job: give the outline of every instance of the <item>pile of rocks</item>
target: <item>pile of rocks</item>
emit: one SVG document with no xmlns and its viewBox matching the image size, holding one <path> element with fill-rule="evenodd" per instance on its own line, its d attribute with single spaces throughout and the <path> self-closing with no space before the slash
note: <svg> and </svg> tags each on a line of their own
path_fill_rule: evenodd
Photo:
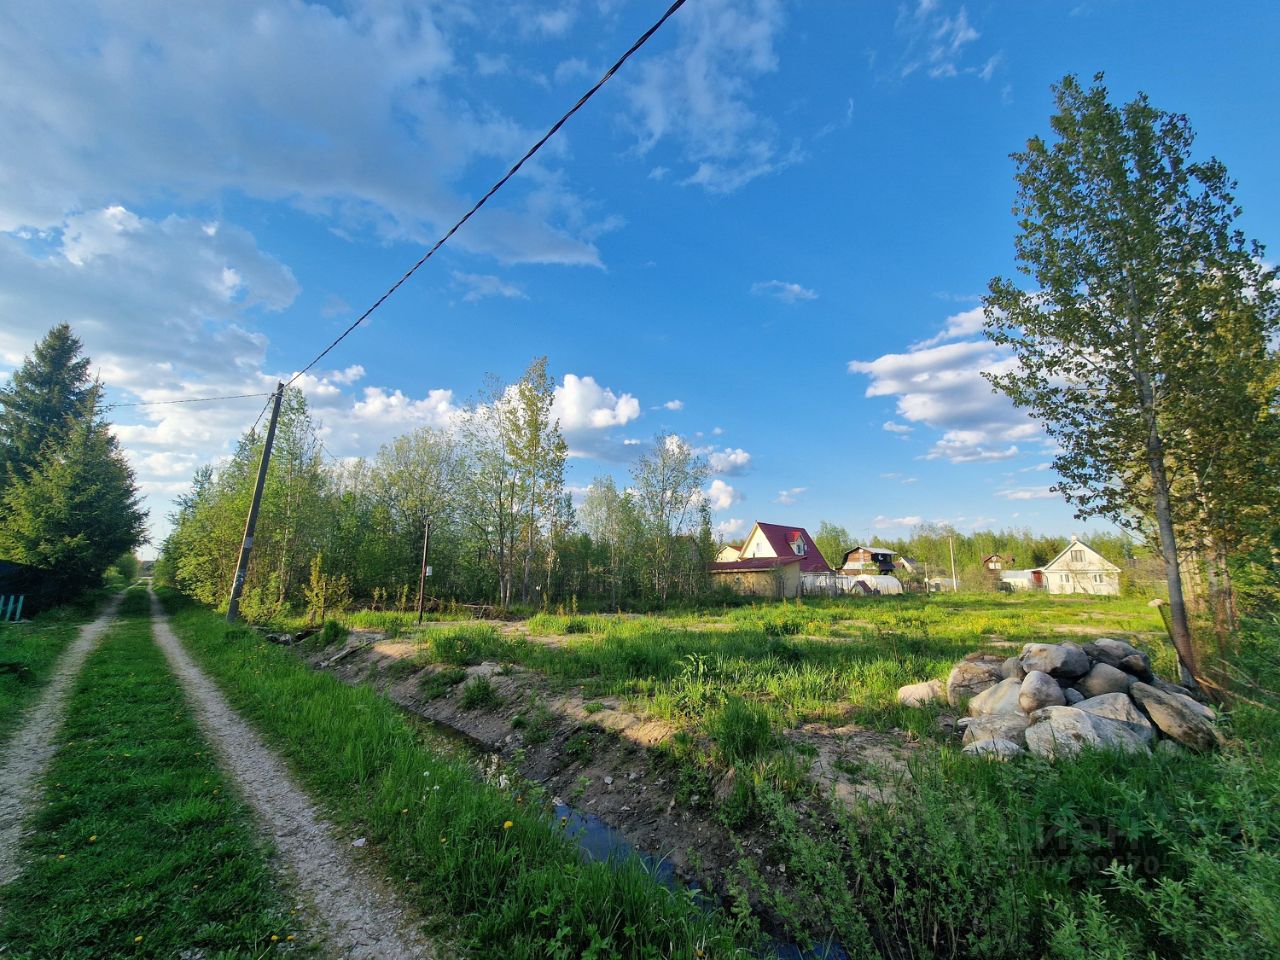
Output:
<svg viewBox="0 0 1280 960">
<path fill-rule="evenodd" d="M 1187 689 L 1154 676 L 1148 656 L 1126 642 L 1101 638 L 1093 643 L 1026 644 L 1018 656 L 1005 658 L 975 653 L 955 665 L 945 685 L 936 680 L 905 686 L 898 691 L 898 702 L 915 706 L 943 698 L 953 706 L 967 705 L 969 716 L 958 721 L 967 754 L 1006 758 L 1028 751 L 1049 758 L 1073 756 L 1085 748 L 1139 752 L 1180 749 L 1175 744 L 1199 752 L 1214 749 L 1220 742 L 1214 711 L 1193 698 Z"/>
</svg>

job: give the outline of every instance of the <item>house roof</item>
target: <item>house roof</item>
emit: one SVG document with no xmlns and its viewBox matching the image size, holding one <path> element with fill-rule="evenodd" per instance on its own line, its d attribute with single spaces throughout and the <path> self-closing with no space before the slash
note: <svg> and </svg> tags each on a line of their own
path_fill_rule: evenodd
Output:
<svg viewBox="0 0 1280 960">
<path fill-rule="evenodd" d="M 896 552 L 886 547 L 874 546 L 855 546 L 845 553 L 846 558 L 850 552 L 865 551 L 871 553 L 881 553 L 895 556 L 899 555 Z"/>
<path fill-rule="evenodd" d="M 1047 570 L 1053 567 L 1073 549 L 1085 549 L 1091 556 L 1086 556 L 1086 560 L 1094 560 L 1093 566 L 1111 572 L 1120 572 L 1120 568 L 1103 557 L 1094 549 L 1073 536 L 1068 546 L 1055 557 L 1038 569 Z"/>
<path fill-rule="evenodd" d="M 816 544 L 805 528 L 766 523 L 757 521 L 755 525 L 761 532 L 779 558 L 794 557 L 800 561 L 802 572 L 830 572 L 830 568 L 827 564 Z M 797 557 L 790 544 L 797 538 L 802 539 L 806 545 L 804 556 Z"/>
<path fill-rule="evenodd" d="M 769 570 L 795 563 L 801 563 L 804 558 L 792 554 L 788 556 L 768 557 L 756 557 L 736 561 L 714 562 L 708 565 L 708 570 L 713 573 L 746 572 Z"/>
</svg>

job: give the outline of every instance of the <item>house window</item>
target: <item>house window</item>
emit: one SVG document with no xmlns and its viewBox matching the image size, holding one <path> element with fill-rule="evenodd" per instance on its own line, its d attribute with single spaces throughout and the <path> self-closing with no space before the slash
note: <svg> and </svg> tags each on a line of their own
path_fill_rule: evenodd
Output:
<svg viewBox="0 0 1280 960">
<path fill-rule="evenodd" d="M 798 536 L 792 543 L 793 551 L 799 556 L 804 556 L 806 551 L 806 546 L 804 540 Z"/>
<path fill-rule="evenodd" d="M 1070 553 L 1070 561 L 1073 563 L 1084 563 L 1084 550 L 1072 550 Z"/>
<path fill-rule="evenodd" d="M 1093 582 L 1096 584 L 1100 584 L 1104 583 L 1105 579 L 1104 575 L 1096 572 L 1093 576 Z"/>
<path fill-rule="evenodd" d="M 1072 580 L 1070 574 L 1066 573 L 1060 573 L 1060 583 L 1068 583 Z"/>
</svg>

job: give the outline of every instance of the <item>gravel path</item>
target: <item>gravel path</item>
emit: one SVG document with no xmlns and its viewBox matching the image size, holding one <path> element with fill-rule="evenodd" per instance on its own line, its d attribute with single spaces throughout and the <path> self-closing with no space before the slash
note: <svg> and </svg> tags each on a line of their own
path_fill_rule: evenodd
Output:
<svg viewBox="0 0 1280 960">
<path fill-rule="evenodd" d="M 62 655 L 41 698 L 31 709 L 0 760 L 0 887 L 13 880 L 21 873 L 18 852 L 28 815 L 39 794 L 39 784 L 57 748 L 55 740 L 62 722 L 70 690 L 86 659 L 114 617 L 123 595 L 119 594 L 112 598 L 99 616 L 81 628 L 79 635 Z"/>
<path fill-rule="evenodd" d="M 283 761 L 266 746 L 254 730 L 240 718 L 180 644 L 153 593 L 153 635 L 185 689 L 198 722 L 259 819 L 271 835 L 286 869 L 314 908 L 313 915 L 327 937 L 328 953 L 353 960 L 414 960 L 436 955 L 407 912 L 382 880 L 353 858 L 350 845 L 336 838 L 333 828 L 323 820 L 306 795 L 296 786 Z"/>
</svg>

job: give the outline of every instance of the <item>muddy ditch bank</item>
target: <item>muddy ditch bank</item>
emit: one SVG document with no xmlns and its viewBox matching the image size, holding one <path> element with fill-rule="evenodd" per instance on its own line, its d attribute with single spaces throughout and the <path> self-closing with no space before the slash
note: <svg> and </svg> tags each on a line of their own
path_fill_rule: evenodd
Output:
<svg viewBox="0 0 1280 960">
<path fill-rule="evenodd" d="M 322 648 L 312 641 L 290 647 L 314 669 L 328 671 L 347 684 L 369 684 L 402 708 L 488 759 L 490 772 L 496 759 L 546 791 L 551 802 L 599 820 L 651 864 L 660 864 L 659 875 L 725 899 L 730 889 L 747 889 L 751 905 L 767 934 L 792 936 L 749 884 L 743 885 L 743 863 L 773 889 L 789 887 L 776 839 L 764 823 L 730 829 L 717 814 L 734 789 L 735 773 L 698 769 L 676 759 L 669 747 L 676 728 L 662 720 L 641 715 L 617 697 L 585 697 L 581 688 L 552 683 L 540 673 L 518 666 L 487 662 L 463 668 L 418 662 L 419 646 L 371 632 L 354 630 L 344 643 Z M 906 733 L 886 734 L 849 725 L 810 724 L 782 732 L 786 745 L 805 763 L 813 791 L 794 803 L 814 836 L 832 835 L 836 825 L 830 804 L 864 799 L 891 801 L 895 782 L 907 777 L 907 759 L 922 745 L 908 741 Z M 495 696 L 490 703 L 468 709 L 463 703 L 465 682 L 477 676 L 487 679 Z M 827 933 L 816 916 L 807 934 L 820 939 Z"/>
</svg>

